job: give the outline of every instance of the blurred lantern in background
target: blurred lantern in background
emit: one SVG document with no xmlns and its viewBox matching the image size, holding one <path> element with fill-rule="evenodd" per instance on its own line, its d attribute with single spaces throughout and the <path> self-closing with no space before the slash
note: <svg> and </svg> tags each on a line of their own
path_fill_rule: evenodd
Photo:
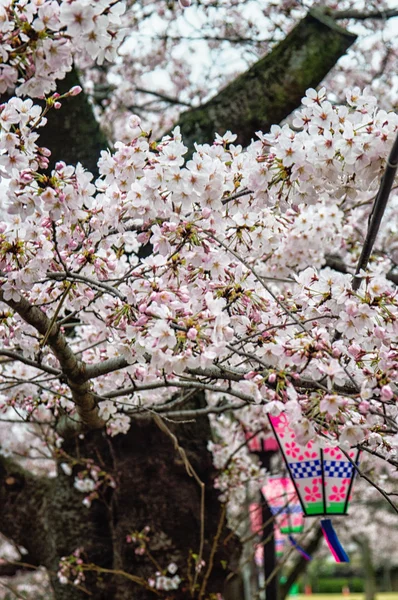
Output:
<svg viewBox="0 0 398 600">
<path fill-rule="evenodd" d="M 251 503 L 249 509 L 250 517 L 251 531 L 259 536 L 260 540 L 262 537 L 263 528 L 262 511 L 262 507 L 260 503 Z M 275 527 L 274 534 L 275 552 L 278 557 L 282 556 L 283 554 L 286 542 L 286 536 L 283 535 L 278 527 Z M 258 567 L 263 566 L 264 556 L 263 545 L 261 542 L 255 545 L 255 561 Z"/>
<path fill-rule="evenodd" d="M 272 431 L 263 432 L 263 431 L 254 434 L 246 431 L 245 435 L 247 442 L 247 446 L 250 452 L 259 454 L 265 452 L 275 452 L 279 451 L 279 447 L 278 443 L 275 438 Z"/>
<path fill-rule="evenodd" d="M 312 440 L 303 445 L 298 443 L 296 435 L 284 413 L 276 417 L 269 417 L 273 429 L 305 516 L 318 516 L 341 515 L 346 514 L 355 472 L 354 464 L 358 464 L 359 450 L 350 450 L 348 454 L 349 458 L 337 447 L 327 447 L 321 448 L 319 442 Z M 330 519 L 321 519 L 321 525 L 325 538 L 334 557 L 337 562 L 348 562 L 349 558 L 342 547 L 333 528 Z"/>
<path fill-rule="evenodd" d="M 267 479 L 267 483 L 262 488 L 262 492 L 264 497 L 268 504 L 275 519 L 275 527 L 283 534 L 290 534 L 302 532 L 304 527 L 304 517 L 300 503 L 294 485 L 289 477 L 278 477 L 272 476 Z"/>
</svg>

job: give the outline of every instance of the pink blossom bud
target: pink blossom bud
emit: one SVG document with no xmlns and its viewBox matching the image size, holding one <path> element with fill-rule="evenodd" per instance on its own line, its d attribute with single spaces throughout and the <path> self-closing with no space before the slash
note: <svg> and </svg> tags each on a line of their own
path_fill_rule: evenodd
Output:
<svg viewBox="0 0 398 600">
<path fill-rule="evenodd" d="M 62 106 L 63 105 L 59 102 L 55 102 L 54 104 L 54 108 L 57 110 L 59 110 Z"/>
<path fill-rule="evenodd" d="M 255 371 L 250 371 L 244 375 L 244 379 L 247 380 L 253 379 L 257 374 L 257 372 Z"/>
<path fill-rule="evenodd" d="M 38 150 L 41 155 L 46 157 L 50 157 L 51 156 L 51 152 L 48 148 L 44 147 L 42 147 L 38 148 Z"/>
<path fill-rule="evenodd" d="M 26 172 L 22 172 L 20 177 L 22 182 L 25 183 L 30 183 L 33 179 L 33 177 L 31 173 Z"/>
<path fill-rule="evenodd" d="M 202 214 L 205 219 L 207 219 L 211 214 L 211 209 L 207 207 L 205 207 L 204 209 L 203 207 Z"/>
<path fill-rule="evenodd" d="M 390 386 L 388 385 L 384 385 L 381 389 L 381 391 L 380 396 L 382 400 L 387 401 L 391 400 L 394 396 L 394 394 Z"/>
<path fill-rule="evenodd" d="M 74 86 L 69 90 L 68 95 L 73 96 L 75 96 L 81 93 L 82 91 L 82 90 L 81 86 L 77 85 L 75 86 Z"/>
<path fill-rule="evenodd" d="M 188 339 L 193 340 L 195 340 L 198 334 L 196 328 L 192 327 L 188 330 L 187 335 Z"/>
<path fill-rule="evenodd" d="M 144 244 L 148 242 L 151 234 L 147 232 L 140 232 L 142 233 L 138 234 L 137 239 L 140 243 Z"/>
<path fill-rule="evenodd" d="M 147 317 L 143 315 L 144 316 L 139 317 L 136 322 L 135 325 L 138 327 L 145 325 L 148 321 L 148 319 Z"/>
<path fill-rule="evenodd" d="M 49 160 L 46 158 L 43 157 L 38 161 L 40 168 L 45 169 L 47 169 L 49 164 Z"/>
<path fill-rule="evenodd" d="M 271 373 L 268 378 L 269 383 L 273 384 L 274 383 L 276 382 L 277 377 L 275 373 Z"/>
<path fill-rule="evenodd" d="M 191 4 L 191 0 L 179 0 L 179 4 L 181 8 L 186 8 L 190 6 Z"/>
<path fill-rule="evenodd" d="M 370 407 L 370 403 L 368 401 L 364 400 L 363 400 L 359 403 L 358 407 L 361 414 L 367 414 L 368 412 Z"/>
<path fill-rule="evenodd" d="M 361 348 L 356 344 L 355 343 L 348 347 L 348 353 L 356 359 L 358 359 L 362 352 Z"/>
<path fill-rule="evenodd" d="M 138 367 L 135 371 L 135 378 L 141 381 L 143 380 L 146 374 L 146 370 L 144 368 L 140 367 Z"/>
</svg>

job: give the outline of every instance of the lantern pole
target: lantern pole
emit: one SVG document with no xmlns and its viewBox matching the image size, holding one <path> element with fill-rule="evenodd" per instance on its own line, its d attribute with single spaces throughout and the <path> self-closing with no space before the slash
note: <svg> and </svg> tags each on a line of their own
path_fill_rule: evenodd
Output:
<svg viewBox="0 0 398 600">
<path fill-rule="evenodd" d="M 262 504 L 262 514 L 263 524 L 262 537 L 264 557 L 263 567 L 264 569 L 264 576 L 266 583 L 273 573 L 273 578 L 269 580 L 265 587 L 266 600 L 278 600 L 278 577 L 275 573 L 276 563 L 276 557 L 273 516 L 272 513 L 265 499 Z M 275 453 L 272 451 L 266 451 L 264 450 L 258 453 L 261 464 L 269 473 L 270 469 L 271 456 Z"/>
</svg>

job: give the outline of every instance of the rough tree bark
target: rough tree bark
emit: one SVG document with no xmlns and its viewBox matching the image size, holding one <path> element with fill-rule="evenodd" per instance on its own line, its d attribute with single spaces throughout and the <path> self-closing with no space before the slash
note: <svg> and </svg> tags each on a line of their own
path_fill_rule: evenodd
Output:
<svg viewBox="0 0 398 600">
<path fill-rule="evenodd" d="M 80 161 L 84 167 L 96 175 L 97 171 L 97 163 L 101 150 L 105 150 L 108 146 L 108 142 L 98 125 L 97 121 L 93 117 L 93 111 L 86 95 L 82 93 L 77 96 L 71 97 L 62 100 L 62 108 L 58 110 L 52 110 L 48 115 L 48 125 L 40 131 L 40 143 L 52 151 L 52 161 L 50 168 L 58 160 L 62 160 L 68 164 L 75 164 Z M 73 86 L 81 84 L 77 73 L 74 68 L 57 86 L 57 91 L 62 94 L 68 92 Z"/>
<path fill-rule="evenodd" d="M 88 594 L 69 585 L 61 585 L 56 576 L 60 557 L 69 555 L 77 548 L 82 548 L 83 559 L 104 569 L 118 570 L 146 579 L 157 570 L 147 556 L 135 553 L 133 544 L 127 544 L 126 535 L 147 526 L 151 529 L 149 546 L 153 556 L 163 569 L 171 562 L 178 563 L 180 576 L 186 581 L 193 572 L 189 557 L 191 552 L 198 555 L 200 544 L 200 490 L 196 481 L 186 473 L 186 468 L 170 438 L 150 418 L 134 421 L 128 434 L 109 439 L 102 429 L 87 431 L 82 439 L 76 435 L 65 439 L 63 450 L 76 459 L 91 459 L 116 478 L 116 490 L 110 488 L 88 508 L 82 505 L 82 495 L 73 486 L 74 477 L 66 476 L 60 468 L 57 478 L 49 480 L 34 477 L 8 459 L 0 458 L 0 490 L 1 532 L 28 550 L 32 562 L 46 566 L 49 571 L 56 600 L 84 600 Z M 204 106 L 181 116 L 182 129 L 189 142 L 211 142 L 215 131 L 230 129 L 238 133 L 240 143 L 248 143 L 258 127 L 265 131 L 297 107 L 307 87 L 316 86 L 356 38 L 322 15 L 312 12 L 278 47 Z M 99 151 L 107 146 L 84 94 L 64 100 L 62 110 L 50 112 L 48 126 L 41 131 L 40 144 L 51 148 L 53 164 L 59 159 L 72 164 L 80 163 L 95 174 Z M 204 559 L 208 565 L 212 546 L 217 535 L 222 509 L 213 486 L 214 473 L 207 447 L 211 434 L 207 418 L 200 418 L 195 423 L 170 426 L 201 480 L 205 483 L 206 501 Z M 85 586 L 95 600 L 145 600 L 156 596 L 154 592 L 136 584 L 125 576 L 92 571 L 86 574 Z M 227 530 L 223 525 L 213 561 L 213 568 L 200 600 L 208 599 L 212 591 L 220 591 L 227 572 L 224 561 L 234 559 L 239 547 L 234 537 L 225 545 Z M 79 82 L 73 71 L 61 85 L 61 93 Z M 181 590 L 170 593 L 169 599 L 179 600 L 190 596 L 185 583 Z M 207 571 L 206 565 L 198 580 L 201 587 Z"/>
<path fill-rule="evenodd" d="M 198 108 L 184 112 L 181 116 L 179 123 L 185 144 L 192 150 L 194 143 L 212 142 L 216 132 L 222 135 L 227 129 L 237 134 L 237 142 L 247 147 L 257 130 L 267 132 L 273 124 L 279 123 L 298 107 L 307 89 L 317 86 L 356 39 L 355 35 L 337 25 L 335 21 L 318 9 L 313 9 L 272 52 L 253 65 L 249 70 L 241 75 L 210 100 Z"/>
<path fill-rule="evenodd" d="M 362 558 L 362 569 L 365 586 L 365 600 L 374 600 L 376 596 L 376 574 L 373 562 L 372 551 L 368 538 L 365 535 L 355 536 L 354 540 L 357 544 Z"/>
<path fill-rule="evenodd" d="M 126 542 L 126 535 L 150 526 L 148 546 L 152 557 L 164 569 L 173 561 L 179 566 L 179 574 L 185 581 L 180 590 L 169 593 L 170 600 L 180 600 L 190 597 L 188 580 L 194 577 L 195 563 L 190 554 L 199 554 L 201 535 L 201 490 L 194 478 L 190 477 L 170 437 L 162 431 L 150 417 L 134 422 L 128 434 L 111 439 L 101 430 L 89 431 L 82 440 L 79 436 L 68 439 L 62 449 L 77 460 L 90 459 L 115 478 L 118 487 L 105 489 L 102 495 L 89 509 L 82 505 L 83 495 L 73 487 L 74 476 L 81 467 L 75 466 L 73 476 L 66 476 L 60 468 L 56 479 L 46 480 L 35 478 L 9 460 L 3 460 L 0 482 L 0 504 L 3 533 L 28 550 L 29 554 L 48 569 L 56 600 L 82 600 L 87 598 L 87 592 L 60 583 L 56 575 L 60 557 L 69 555 L 78 548 L 82 549 L 82 557 L 85 563 L 128 574 L 106 574 L 88 570 L 83 585 L 96 600 L 144 600 L 157 597 L 154 592 L 128 579 L 129 574 L 146 580 L 154 576 L 157 569 L 147 555 L 136 554 L 136 544 Z M 240 546 L 234 537 L 225 538 L 229 533 L 222 520 L 223 510 L 213 486 L 214 472 L 206 444 L 211 435 L 207 419 L 202 418 L 191 424 L 174 425 L 172 429 L 185 449 L 189 462 L 205 485 L 205 526 L 203 556 L 206 565 L 198 578 L 199 591 L 203 585 L 204 598 L 210 598 L 209 593 L 222 591 L 224 580 L 229 571 L 225 566 L 227 562 L 236 569 Z M 220 522 L 221 533 L 213 560 L 213 567 L 206 586 L 203 582 Z"/>
</svg>

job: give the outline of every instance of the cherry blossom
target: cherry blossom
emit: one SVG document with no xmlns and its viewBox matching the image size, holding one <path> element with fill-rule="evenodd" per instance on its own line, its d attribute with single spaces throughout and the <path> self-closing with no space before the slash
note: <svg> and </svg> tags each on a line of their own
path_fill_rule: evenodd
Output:
<svg viewBox="0 0 398 600">
<path fill-rule="evenodd" d="M 320 499 L 321 499 L 322 495 L 321 496 L 320 490 L 317 479 L 313 479 L 311 487 L 307 486 L 305 486 L 304 490 L 305 494 L 304 498 L 306 502 L 315 502 Z"/>
</svg>

